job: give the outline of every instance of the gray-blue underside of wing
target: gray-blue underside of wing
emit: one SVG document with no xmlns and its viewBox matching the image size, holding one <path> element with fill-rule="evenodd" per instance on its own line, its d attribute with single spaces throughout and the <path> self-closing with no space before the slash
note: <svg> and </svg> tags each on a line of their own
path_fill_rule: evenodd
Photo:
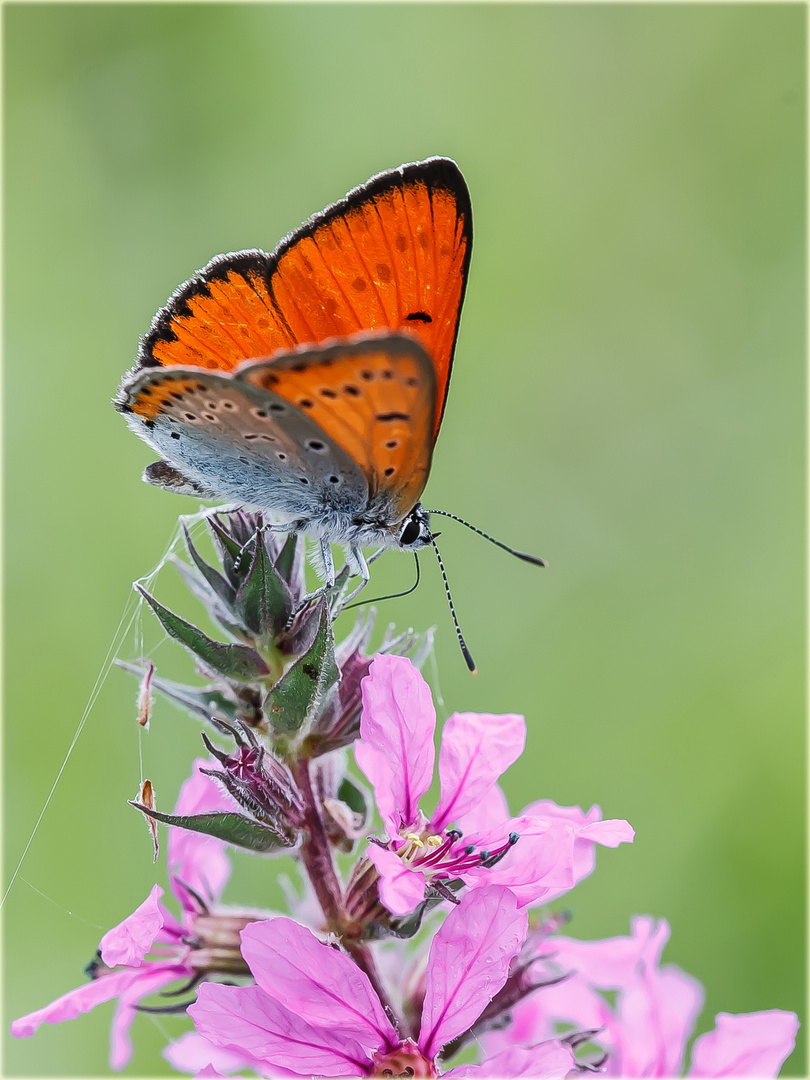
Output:
<svg viewBox="0 0 810 1080">
<path fill-rule="evenodd" d="M 184 390 L 183 400 L 155 416 L 150 426 L 134 412 L 125 415 L 131 428 L 184 475 L 225 498 L 241 501 L 281 516 L 311 520 L 326 516 L 362 513 L 368 507 L 368 481 L 346 452 L 329 438 L 305 413 L 271 392 L 234 379 L 198 369 L 179 368 L 142 371 L 123 390 L 130 404 L 143 386 L 173 378 L 187 382 L 190 375 L 207 390 Z"/>
</svg>

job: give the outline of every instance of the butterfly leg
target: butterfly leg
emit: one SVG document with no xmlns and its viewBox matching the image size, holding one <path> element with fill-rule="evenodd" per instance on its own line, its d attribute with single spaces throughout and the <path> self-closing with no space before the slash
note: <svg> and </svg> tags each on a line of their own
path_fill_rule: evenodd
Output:
<svg viewBox="0 0 810 1080">
<path fill-rule="evenodd" d="M 302 523 L 298 522 L 271 523 L 265 522 L 260 519 L 255 531 L 252 535 L 242 546 L 234 561 L 234 571 L 238 573 L 242 564 L 245 554 L 258 540 L 263 531 L 274 532 L 285 532 L 290 533 L 298 531 Z"/>
<path fill-rule="evenodd" d="M 319 570 L 324 579 L 324 584 L 313 592 L 304 595 L 298 605 L 290 615 L 285 626 L 285 630 L 289 630 L 298 614 L 308 605 L 318 600 L 327 592 L 334 587 L 336 579 L 334 562 L 329 541 L 320 540 L 320 565 Z"/>
<path fill-rule="evenodd" d="M 320 550 L 325 584 L 325 588 L 329 589 L 333 587 L 335 583 L 335 568 L 330 543 L 325 540 L 320 540 Z"/>
<path fill-rule="evenodd" d="M 360 576 L 361 580 L 351 593 L 342 600 L 341 606 L 348 604 L 364 589 L 370 578 L 368 564 L 360 547 L 352 544 L 347 553 L 347 564 L 349 564 L 350 574 Z M 371 557 L 370 561 L 377 557 L 376 551 Z"/>
</svg>

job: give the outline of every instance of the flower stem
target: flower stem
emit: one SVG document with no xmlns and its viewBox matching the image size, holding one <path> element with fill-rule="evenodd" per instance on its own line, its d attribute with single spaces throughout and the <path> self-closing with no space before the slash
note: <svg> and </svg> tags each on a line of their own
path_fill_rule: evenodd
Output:
<svg viewBox="0 0 810 1080">
<path fill-rule="evenodd" d="M 348 953 L 369 979 L 385 1010 L 395 1027 L 399 1025 L 399 1019 L 390 1002 L 370 950 L 346 933 L 351 922 L 345 911 L 343 894 L 336 873 L 330 844 L 324 826 L 318 801 L 313 790 L 309 759 L 301 756 L 294 767 L 295 778 L 304 803 L 304 839 L 301 850 L 301 858 L 323 912 L 328 929 L 339 935 Z"/>
<path fill-rule="evenodd" d="M 345 920 L 341 887 L 337 877 L 330 844 L 313 789 L 310 772 L 310 759 L 304 757 L 299 759 L 294 768 L 295 779 L 304 803 L 304 838 L 301 849 L 301 858 L 323 912 L 328 929 L 340 935 Z"/>
</svg>

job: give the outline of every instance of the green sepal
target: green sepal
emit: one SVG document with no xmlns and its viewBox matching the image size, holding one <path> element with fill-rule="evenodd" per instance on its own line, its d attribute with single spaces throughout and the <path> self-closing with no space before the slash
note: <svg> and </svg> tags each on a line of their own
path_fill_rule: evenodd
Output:
<svg viewBox="0 0 810 1080">
<path fill-rule="evenodd" d="M 238 718 L 239 704 L 214 687 L 194 687 L 153 676 L 151 682 L 151 688 L 190 712 L 210 721 L 213 714 L 235 722 Z M 115 660 L 116 665 L 126 671 L 139 677 L 143 676 L 143 669 L 136 665 L 119 660 Z"/>
<path fill-rule="evenodd" d="M 285 583 L 289 583 L 296 568 L 296 558 L 298 554 L 298 542 L 299 538 L 297 533 L 290 533 L 275 562 L 275 568 L 276 572 Z"/>
<path fill-rule="evenodd" d="M 292 734 L 298 732 L 308 720 L 312 720 L 324 703 L 326 696 L 339 680 L 339 670 L 335 660 L 333 631 L 326 601 L 322 599 L 318 605 L 319 612 L 318 627 L 310 647 L 287 671 L 270 692 L 264 706 L 264 710 L 270 725 L 277 734 Z"/>
<path fill-rule="evenodd" d="M 282 632 L 293 607 L 290 591 L 272 564 L 261 533 L 256 537 L 248 571 L 235 595 L 233 606 L 234 615 L 256 636 L 276 635 Z"/>
<path fill-rule="evenodd" d="M 163 606 L 140 586 L 136 584 L 137 589 L 151 607 L 169 636 L 177 640 L 202 661 L 205 666 L 227 678 L 242 681 L 252 681 L 270 674 L 269 668 L 258 652 L 246 645 L 218 643 L 212 640 L 196 627 L 182 619 Z"/>
<path fill-rule="evenodd" d="M 187 528 L 183 523 L 183 529 L 188 552 L 197 569 L 211 589 L 228 610 L 234 610 L 235 591 L 232 585 L 215 569 L 204 561 L 193 545 Z"/>
<path fill-rule="evenodd" d="M 169 825 L 215 837 L 235 846 L 262 853 L 289 848 L 292 844 L 278 833 L 240 814 L 233 812 L 215 812 L 193 815 L 176 815 L 164 813 L 148 808 L 134 800 L 128 803 L 148 816 Z"/>
<path fill-rule="evenodd" d="M 359 815 L 361 819 L 361 824 L 366 824 L 368 809 L 365 792 L 348 776 L 344 776 L 338 788 L 337 797 L 340 801 L 347 805 L 351 811 Z"/>
<path fill-rule="evenodd" d="M 413 912 L 406 916 L 391 920 L 388 928 L 391 935 L 401 939 L 407 939 L 413 937 L 421 927 L 424 915 L 432 907 L 437 905 L 426 899 L 419 903 Z"/>
<path fill-rule="evenodd" d="M 420 930 L 425 913 L 436 906 L 440 901 L 436 899 L 426 898 L 417 905 L 413 912 L 401 918 L 391 918 L 385 922 L 374 921 L 369 924 L 364 935 L 365 940 L 380 940 L 391 937 L 396 937 L 402 939 L 412 938 Z"/>
<path fill-rule="evenodd" d="M 334 585 L 329 591 L 330 601 L 330 609 L 333 619 L 339 615 L 343 606 L 343 598 L 344 588 L 349 580 L 350 574 L 348 564 L 344 564 L 339 573 L 336 575 Z"/>
<path fill-rule="evenodd" d="M 237 639 L 248 640 L 249 634 L 245 627 L 237 623 L 232 614 L 224 605 L 219 598 L 209 587 L 206 581 L 198 574 L 196 570 L 180 559 L 170 557 L 169 561 L 177 569 L 190 592 L 203 604 L 212 619 L 227 633 Z"/>
<path fill-rule="evenodd" d="M 242 547 L 225 529 L 216 516 L 212 515 L 207 520 L 214 539 L 220 551 L 224 571 L 229 579 L 234 580 L 239 578 L 234 569 L 235 564 L 240 560 L 242 553 Z"/>
</svg>

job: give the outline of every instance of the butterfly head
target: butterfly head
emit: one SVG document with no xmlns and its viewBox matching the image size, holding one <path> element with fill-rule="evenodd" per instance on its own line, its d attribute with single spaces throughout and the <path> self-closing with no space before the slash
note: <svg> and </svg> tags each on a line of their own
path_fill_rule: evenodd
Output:
<svg viewBox="0 0 810 1080">
<path fill-rule="evenodd" d="M 432 535 L 429 526 L 429 514 L 418 502 L 415 506 L 397 527 L 396 540 L 397 546 L 404 550 L 413 551 L 420 549 L 431 543 Z"/>
</svg>

